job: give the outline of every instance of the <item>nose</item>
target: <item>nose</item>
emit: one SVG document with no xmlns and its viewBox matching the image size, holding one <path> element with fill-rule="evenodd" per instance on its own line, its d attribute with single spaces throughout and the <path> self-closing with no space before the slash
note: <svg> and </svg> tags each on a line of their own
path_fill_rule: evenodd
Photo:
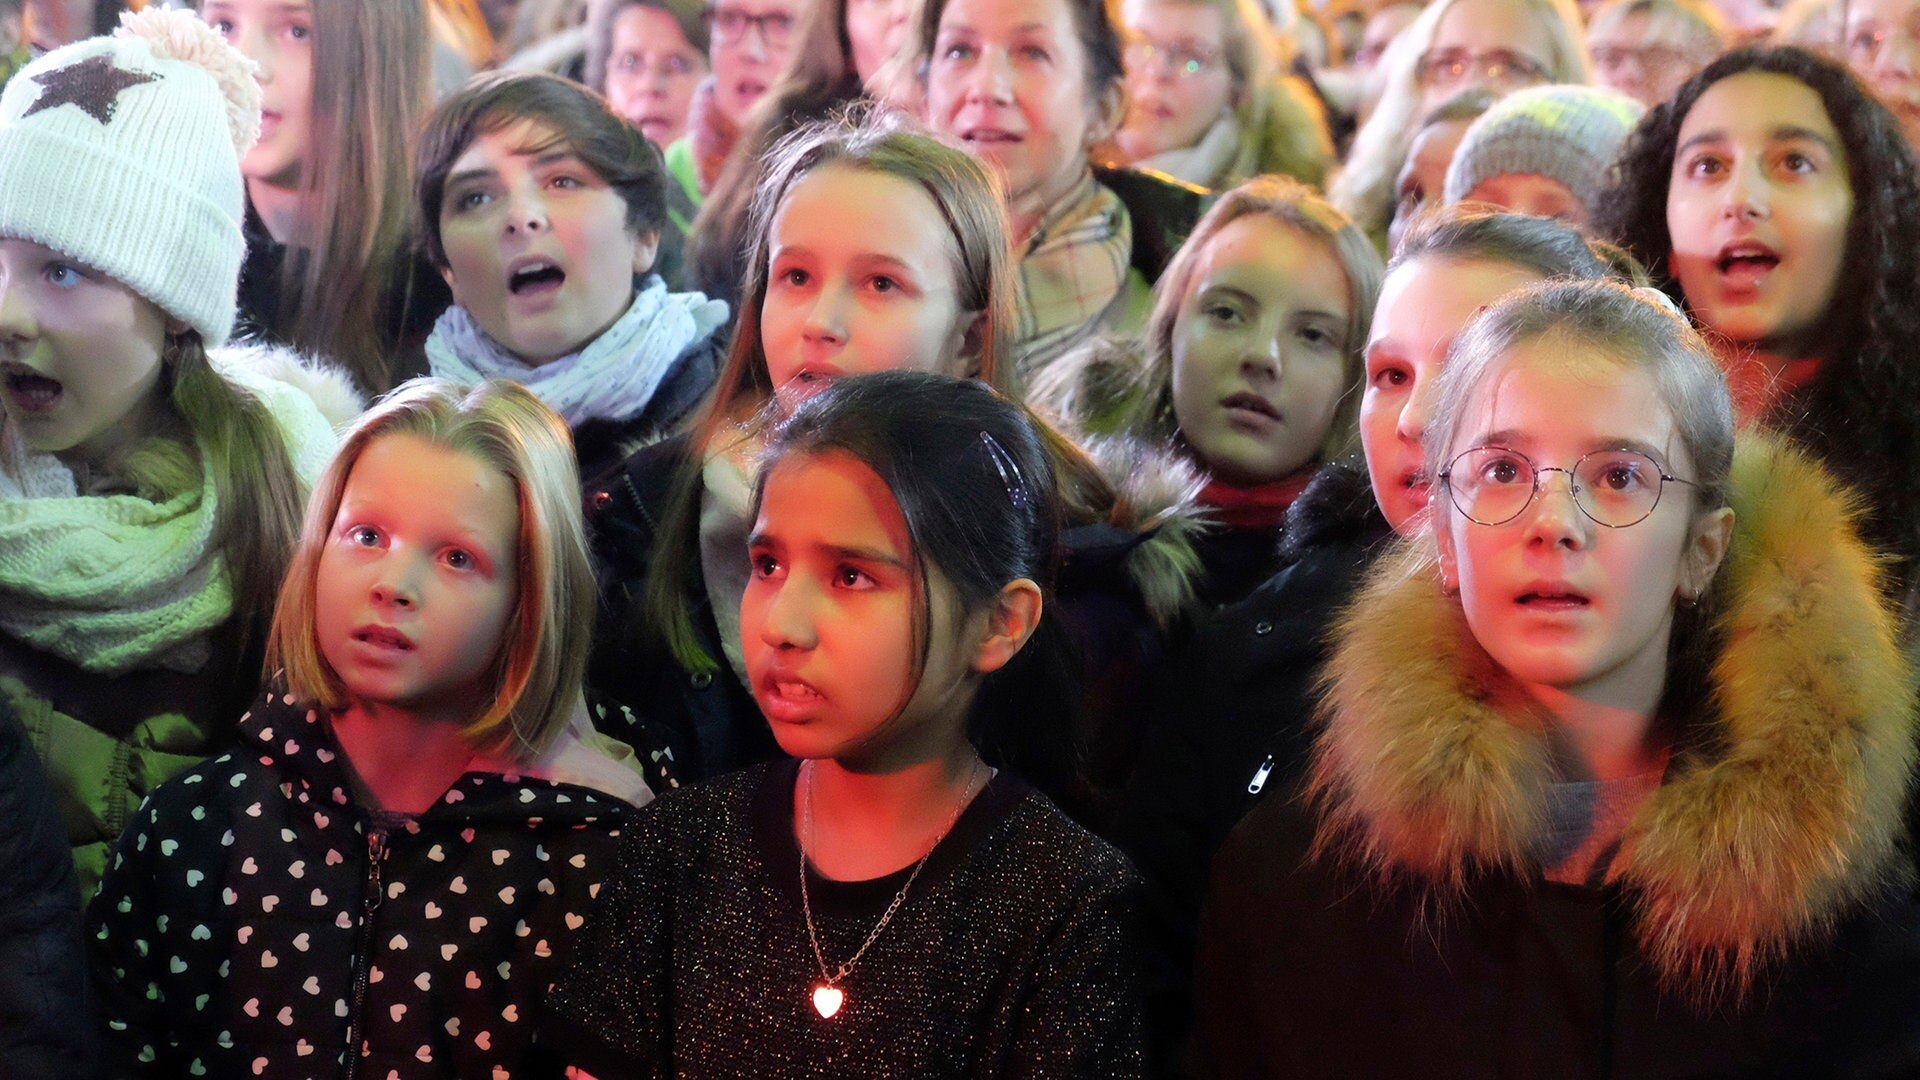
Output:
<svg viewBox="0 0 1920 1080">
<path fill-rule="evenodd" d="M 536 234 L 545 230 L 549 224 L 543 200 L 530 183 L 518 187 L 510 194 L 506 220 L 506 229 L 509 235 L 520 233 Z"/>
<path fill-rule="evenodd" d="M 1525 512 L 1528 546 L 1563 547 L 1573 550 L 1582 550 L 1591 542 L 1591 531 L 1595 524 L 1578 508 L 1572 489 L 1572 477 L 1563 470 L 1541 469 L 1539 487 Z"/>
<path fill-rule="evenodd" d="M 230 40 L 238 50 L 257 64 L 256 80 L 263 85 L 271 85 L 275 65 L 271 37 L 264 26 L 257 25 L 243 25 Z"/>
<path fill-rule="evenodd" d="M 371 590 L 371 601 L 377 609 L 406 611 L 417 608 L 419 604 L 419 593 L 407 560 L 399 558 L 388 558 L 383 561 Z"/>
<path fill-rule="evenodd" d="M 1908 33 L 1896 31 L 1888 34 L 1875 60 L 1875 71 L 1890 75 L 1911 77 L 1916 71 L 1916 52 L 1920 52 L 1920 41 Z"/>
<path fill-rule="evenodd" d="M 1726 216 L 1760 219 L 1768 217 L 1770 213 L 1770 191 L 1768 183 L 1759 173 L 1760 163 L 1754 162 L 1737 165 L 1725 188 L 1725 201 L 1724 212 Z"/>
<path fill-rule="evenodd" d="M 754 22 L 749 24 L 743 29 L 738 45 L 746 57 L 756 62 L 764 62 L 770 54 L 764 23 Z"/>
<path fill-rule="evenodd" d="M 32 305 L 24 290 L 14 286 L 8 273 L 0 270 L 0 348 L 6 356 L 18 356 L 23 350 L 23 346 L 37 335 L 37 324 Z"/>
<path fill-rule="evenodd" d="M 1005 50 L 997 48 L 983 48 L 979 61 L 973 67 L 967 89 L 969 100 L 1006 104 L 1013 100 L 1013 70 L 1010 59 Z"/>
<path fill-rule="evenodd" d="M 825 345 L 844 345 L 848 339 L 847 290 L 829 283 L 818 291 L 802 328 L 805 341 Z"/>
<path fill-rule="evenodd" d="M 809 650 L 817 645 L 814 614 L 814 598 L 804 582 L 797 582 L 790 576 L 782 581 L 755 582 L 754 586 L 768 589 L 771 594 L 765 598 L 759 630 L 763 643 L 777 649 Z"/>
<path fill-rule="evenodd" d="M 1430 419 L 1432 408 L 1432 381 L 1416 378 L 1414 387 L 1400 413 L 1397 428 L 1399 436 L 1417 445 L 1423 441 L 1426 425 Z"/>
<path fill-rule="evenodd" d="M 1280 381 L 1284 373 L 1281 339 L 1277 333 L 1253 339 L 1243 354 L 1241 369 L 1243 376 L 1259 384 L 1274 384 Z"/>
</svg>

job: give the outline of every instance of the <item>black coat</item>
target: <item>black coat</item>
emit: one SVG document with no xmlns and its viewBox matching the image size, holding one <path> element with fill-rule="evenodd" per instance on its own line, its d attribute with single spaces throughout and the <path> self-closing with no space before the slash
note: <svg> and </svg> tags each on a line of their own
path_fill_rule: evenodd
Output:
<svg viewBox="0 0 1920 1080">
<path fill-rule="evenodd" d="M 1286 565 L 1245 600 L 1219 611 L 1185 644 L 1166 680 L 1148 741 L 1123 799 L 1117 837 L 1148 879 L 1155 926 L 1153 964 L 1157 984 L 1154 1046 L 1162 1059 L 1175 1053 L 1187 1023 L 1187 974 L 1212 857 L 1241 817 L 1268 792 L 1289 790 L 1301 775 L 1311 743 L 1316 679 L 1326 656 L 1325 636 L 1335 612 L 1348 600 L 1382 540 L 1392 535 L 1374 500 L 1365 468 L 1352 462 L 1325 467 L 1288 511 L 1281 556 Z"/>
<path fill-rule="evenodd" d="M 1294 799 L 1274 797 L 1251 813 L 1220 854 L 1194 978 L 1201 1002 L 1189 1072 L 1206 1077 L 1488 1077 L 1569 1080 L 1609 1077 L 1912 1077 L 1920 1062 L 1920 909 L 1905 889 L 1844 920 L 1829 944 L 1804 950 L 1745 1004 L 1704 1015 L 1658 987 L 1629 927 L 1630 900 L 1623 892 L 1488 875 L 1469 885 L 1470 902 L 1424 917 L 1411 893 L 1385 895 L 1347 870 L 1307 856 L 1316 820 Z"/>
<path fill-rule="evenodd" d="M 241 724 L 243 747 L 164 784 L 147 799 L 124 835 L 88 916 L 89 944 L 111 1051 L 123 1070 L 156 1076 L 215 1075 L 344 1076 L 351 1046 L 364 1046 L 358 1076 L 542 1076 L 532 1015 L 613 859 L 628 805 L 569 783 L 468 772 L 429 811 L 401 822 L 368 813 L 352 801 L 346 770 L 328 724 L 308 710 L 271 696 Z"/>
<path fill-rule="evenodd" d="M 0 700 L 0 1077 L 87 1077 L 98 1073 L 85 983 L 79 896 L 70 850 L 49 781 L 15 713 Z"/>
<path fill-rule="evenodd" d="M 683 593 L 699 647 L 720 666 L 712 671 L 695 671 L 682 664 L 644 628 L 641 608 L 658 538 L 676 478 L 691 460 L 691 437 L 683 433 L 635 452 L 590 490 L 587 501 L 587 522 L 601 596 L 588 682 L 596 691 L 624 705 L 652 729 L 644 738 L 621 722 L 601 720 L 605 732 L 632 745 L 660 742 L 669 748 L 682 782 L 698 781 L 779 755 L 778 749 L 755 701 L 729 669 L 706 590 L 696 585 Z"/>
<path fill-rule="evenodd" d="M 579 471 L 591 514 L 593 500 L 619 483 L 620 473 L 635 450 L 672 435 L 685 427 L 716 382 L 725 357 L 727 334 L 724 328 L 688 346 L 674 362 L 640 413 L 619 421 L 596 419 L 584 420 L 572 428 Z"/>
</svg>

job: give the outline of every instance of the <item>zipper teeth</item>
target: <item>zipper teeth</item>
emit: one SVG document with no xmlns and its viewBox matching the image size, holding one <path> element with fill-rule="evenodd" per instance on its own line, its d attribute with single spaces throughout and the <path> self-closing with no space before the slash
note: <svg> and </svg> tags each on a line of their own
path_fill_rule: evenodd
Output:
<svg viewBox="0 0 1920 1080">
<path fill-rule="evenodd" d="M 356 1076 L 361 1054 L 363 1008 L 370 966 L 374 915 L 382 901 L 381 867 L 387 852 L 385 830 L 376 828 L 367 832 L 369 864 L 363 900 L 363 918 L 359 944 L 355 956 L 355 978 L 352 1009 L 349 1027 L 345 1079 L 352 1080 Z"/>
</svg>

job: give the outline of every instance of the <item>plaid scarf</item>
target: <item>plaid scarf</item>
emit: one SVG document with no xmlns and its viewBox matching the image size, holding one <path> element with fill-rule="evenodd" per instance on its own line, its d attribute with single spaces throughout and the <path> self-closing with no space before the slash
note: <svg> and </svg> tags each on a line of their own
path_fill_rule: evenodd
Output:
<svg viewBox="0 0 1920 1080">
<path fill-rule="evenodd" d="M 1126 302 L 1126 280 L 1132 252 L 1132 228 L 1129 216 L 1116 194 L 1097 184 L 1090 173 L 1051 209 L 1027 244 L 1018 264 L 1018 321 L 1015 355 L 1022 374 L 1029 377 L 1119 316 Z"/>
</svg>

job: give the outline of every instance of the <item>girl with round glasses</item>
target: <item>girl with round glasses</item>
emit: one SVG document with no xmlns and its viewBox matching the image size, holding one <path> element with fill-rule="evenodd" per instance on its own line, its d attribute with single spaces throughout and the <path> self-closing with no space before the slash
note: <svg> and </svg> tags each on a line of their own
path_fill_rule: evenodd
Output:
<svg viewBox="0 0 1920 1080">
<path fill-rule="evenodd" d="M 1735 451 L 1731 400 L 1708 348 L 1673 310 L 1617 283 L 1540 284 L 1499 301 L 1461 335 L 1439 380 L 1426 448 L 1429 471 L 1447 488 L 1426 528 L 1385 556 L 1333 632 L 1325 707 L 1305 800 L 1268 799 L 1232 834 L 1218 860 L 1198 958 L 1197 1057 L 1209 1075 L 1856 1075 L 1870 1063 L 1895 1075 L 1916 1069 L 1910 997 L 1920 986 L 1920 960 L 1908 945 L 1920 916 L 1905 882 L 1904 793 L 1914 758 L 1910 678 L 1844 489 L 1802 453 L 1756 436 Z"/>
</svg>

